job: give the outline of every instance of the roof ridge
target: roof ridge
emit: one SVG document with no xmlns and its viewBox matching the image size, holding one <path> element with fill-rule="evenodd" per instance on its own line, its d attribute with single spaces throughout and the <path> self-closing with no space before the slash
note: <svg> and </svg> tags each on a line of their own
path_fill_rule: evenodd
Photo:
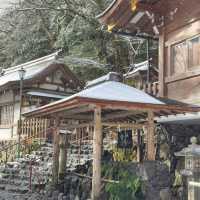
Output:
<svg viewBox="0 0 200 200">
<path fill-rule="evenodd" d="M 4 68 L 4 73 L 5 73 L 4 75 L 11 73 L 15 72 L 16 71 L 21 68 L 25 68 L 26 69 L 35 65 L 35 64 L 39 64 L 45 61 L 48 61 L 56 59 L 57 54 L 58 56 L 59 51 L 56 52 L 43 57 L 27 62 L 19 65 L 15 66 L 5 69 Z"/>
</svg>

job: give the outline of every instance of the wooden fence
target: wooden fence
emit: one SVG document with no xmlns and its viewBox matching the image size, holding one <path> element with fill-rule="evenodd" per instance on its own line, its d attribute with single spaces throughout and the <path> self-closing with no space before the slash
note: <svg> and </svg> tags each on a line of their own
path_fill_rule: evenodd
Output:
<svg viewBox="0 0 200 200">
<path fill-rule="evenodd" d="M 153 82 L 155 83 L 144 84 L 141 89 L 142 90 L 147 93 L 157 97 L 159 96 L 159 83 L 157 82 Z"/>
<path fill-rule="evenodd" d="M 48 119 L 42 118 L 30 118 L 32 119 L 28 119 L 22 120 L 21 125 L 21 137 L 24 138 L 46 138 L 47 130 L 49 126 L 50 123 Z M 20 128 L 20 124 L 18 122 L 18 128 Z"/>
<path fill-rule="evenodd" d="M 92 144 L 93 136 L 94 127 L 92 126 L 87 126 L 85 127 L 75 128 L 70 136 L 69 141 L 70 144 L 80 145 L 85 144 Z"/>
</svg>

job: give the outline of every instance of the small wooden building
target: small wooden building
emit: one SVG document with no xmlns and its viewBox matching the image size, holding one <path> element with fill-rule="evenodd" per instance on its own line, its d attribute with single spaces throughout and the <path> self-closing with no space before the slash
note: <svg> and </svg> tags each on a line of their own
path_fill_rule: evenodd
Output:
<svg viewBox="0 0 200 200">
<path fill-rule="evenodd" d="M 63 139 L 59 135 L 61 127 L 71 131 L 70 134 L 72 135 L 75 129 L 82 128 L 79 138 L 80 143 L 84 136 L 84 130 L 91 130 L 92 134 L 93 150 L 93 166 L 92 189 L 92 200 L 98 200 L 101 192 L 101 158 L 103 147 L 102 141 L 104 136 L 105 130 L 121 127 L 121 128 L 139 130 L 145 128 L 146 131 L 144 137 L 146 138 L 145 155 L 143 159 L 154 160 L 156 153 L 155 148 L 156 142 L 154 130 L 155 130 L 155 116 L 174 115 L 181 113 L 183 114 L 187 112 L 197 112 L 200 110 L 198 107 L 194 107 L 187 105 L 168 104 L 149 95 L 139 90 L 119 82 L 109 80 L 103 79 L 99 79 L 99 85 L 96 80 L 84 90 L 76 94 L 61 100 L 41 107 L 23 114 L 28 118 L 47 117 L 55 120 L 54 127 L 54 153 L 53 176 L 54 184 L 58 184 L 59 175 L 65 173 L 66 158 L 59 162 L 59 153 L 63 151 L 59 149 L 59 138 Z M 60 171 L 60 164 L 64 170 L 65 171 Z M 140 154 L 138 150 L 138 160 L 140 160 Z"/>
<path fill-rule="evenodd" d="M 150 38 L 155 39 L 159 41 L 159 84 L 160 96 L 178 100 L 188 103 L 200 104 L 200 90 L 199 86 L 200 82 L 200 61 L 199 57 L 200 45 L 200 14 L 199 12 L 200 4 L 199 0 L 140 0 L 114 0 L 112 4 L 99 16 L 99 19 L 102 24 L 107 25 L 109 30 L 117 34 L 120 34 Z"/>
<path fill-rule="evenodd" d="M 71 71 L 63 62 L 62 60 L 57 59 L 57 52 L 39 59 L 28 62 L 24 64 L 2 70 L 0 76 L 0 140 L 15 140 L 17 135 L 18 123 L 20 116 L 20 82 L 19 71 L 22 67 L 25 71 L 25 76 L 23 82 L 22 112 L 28 111 L 32 109 L 66 97 L 71 95 L 80 90 L 82 86 L 81 83 Z"/>
<path fill-rule="evenodd" d="M 158 96 L 158 70 L 156 66 L 153 66 L 151 62 L 145 61 L 140 63 L 134 64 L 126 74 L 124 74 L 124 82 L 129 85 L 144 91 L 155 96 Z"/>
</svg>

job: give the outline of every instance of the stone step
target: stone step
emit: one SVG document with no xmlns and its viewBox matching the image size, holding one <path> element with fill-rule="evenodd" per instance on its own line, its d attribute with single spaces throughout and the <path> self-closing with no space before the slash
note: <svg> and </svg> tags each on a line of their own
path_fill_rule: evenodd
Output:
<svg viewBox="0 0 200 200">
<path fill-rule="evenodd" d="M 13 184 L 20 185 L 22 183 L 28 183 L 30 179 L 30 178 L 28 175 L 27 177 L 19 178 L 21 177 L 13 178 L 1 178 L 0 180 L 0 184 Z M 39 181 L 47 181 L 47 179 L 51 176 L 48 174 L 44 175 L 44 176 L 40 174 L 41 175 L 36 174 L 38 175 L 33 174 L 32 177 L 32 181 L 38 182 Z"/>
<path fill-rule="evenodd" d="M 29 185 L 23 186 L 20 185 L 18 186 L 10 184 L 0 184 L 0 193 L 1 195 L 1 191 L 5 191 L 13 193 L 24 194 L 28 192 L 29 190 Z"/>
<path fill-rule="evenodd" d="M 24 200 L 29 198 L 25 198 L 26 194 L 29 192 L 30 166 L 31 160 L 32 162 L 32 188 L 44 187 L 51 177 L 52 169 L 52 165 L 53 145 L 51 144 L 45 144 L 41 146 L 40 150 L 35 151 L 30 154 L 27 154 L 23 156 L 23 158 L 16 159 L 14 162 L 8 162 L 10 163 L 0 165 L 0 200 Z"/>
<path fill-rule="evenodd" d="M 0 191 L 0 200 L 27 200 L 28 199 L 28 195 L 15 193 L 10 192 L 6 191 Z"/>
<path fill-rule="evenodd" d="M 29 183 L 30 179 L 29 178 L 25 180 L 13 179 L 15 180 L 11 179 L 4 179 L 0 180 L 0 188 L 1 188 L 8 185 L 12 186 L 21 187 L 29 187 Z M 47 183 L 48 181 L 48 179 L 44 177 L 32 177 L 32 185 L 38 185 L 42 184 L 43 185 Z"/>
</svg>

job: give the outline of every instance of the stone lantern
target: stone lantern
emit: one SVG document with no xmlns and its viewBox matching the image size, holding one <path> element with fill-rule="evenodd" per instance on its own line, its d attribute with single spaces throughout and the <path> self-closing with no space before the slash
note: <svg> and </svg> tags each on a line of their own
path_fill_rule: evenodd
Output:
<svg viewBox="0 0 200 200">
<path fill-rule="evenodd" d="M 185 148 L 181 151 L 176 153 L 175 155 L 179 157 L 185 157 L 185 170 L 184 168 L 181 172 L 181 174 L 187 178 L 187 183 L 188 189 L 187 187 L 188 193 L 188 200 L 199 200 L 200 198 L 200 145 L 197 144 L 197 139 L 196 137 L 192 137 L 190 141 L 191 141 L 191 144 L 187 147 Z"/>
</svg>

